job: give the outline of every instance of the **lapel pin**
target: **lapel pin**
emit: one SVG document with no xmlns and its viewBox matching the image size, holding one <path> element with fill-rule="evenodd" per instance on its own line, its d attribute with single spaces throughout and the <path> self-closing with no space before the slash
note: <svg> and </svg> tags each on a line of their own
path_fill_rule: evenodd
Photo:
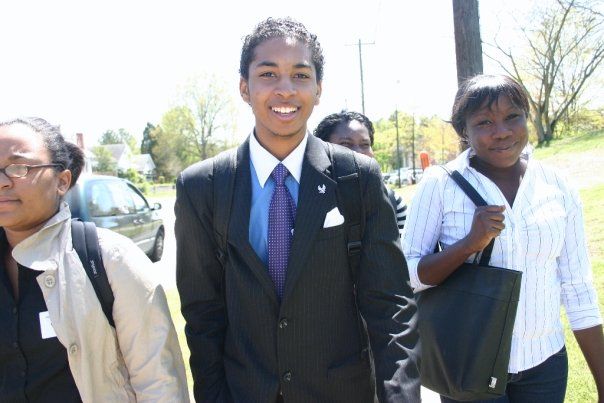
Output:
<svg viewBox="0 0 604 403">
<path fill-rule="evenodd" d="M 317 186 L 318 190 L 318 192 L 321 194 L 325 194 L 326 192 L 326 185 L 324 184 Z"/>
</svg>

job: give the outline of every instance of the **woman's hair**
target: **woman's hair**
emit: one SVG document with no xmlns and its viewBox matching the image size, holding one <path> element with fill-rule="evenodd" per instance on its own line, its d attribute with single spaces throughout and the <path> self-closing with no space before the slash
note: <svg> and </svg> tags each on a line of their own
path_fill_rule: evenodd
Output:
<svg viewBox="0 0 604 403">
<path fill-rule="evenodd" d="M 324 58 L 321 46 L 317 39 L 316 35 L 310 33 L 304 25 L 290 18 L 268 18 L 257 25 L 252 33 L 245 37 L 241 53 L 239 73 L 245 80 L 249 80 L 249 68 L 254 56 L 255 47 L 268 40 L 276 38 L 292 38 L 308 46 L 311 52 L 311 56 L 316 72 L 316 76 L 317 82 L 321 81 L 323 77 Z"/>
<path fill-rule="evenodd" d="M 457 133 L 463 141 L 467 140 L 466 125 L 466 119 L 472 114 L 486 105 L 489 109 L 496 102 L 501 95 L 507 96 L 512 104 L 524 111 L 526 116 L 528 116 L 530 108 L 527 94 L 524 88 L 515 80 L 505 75 L 477 75 L 463 82 L 460 86 L 456 94 L 450 122 Z"/>
<path fill-rule="evenodd" d="M 329 142 L 329 138 L 340 124 L 347 124 L 352 121 L 357 121 L 367 128 L 370 139 L 370 143 L 373 147 L 374 139 L 374 135 L 375 131 L 372 122 L 363 114 L 356 112 L 343 110 L 343 111 L 329 115 L 322 120 L 314 131 L 315 136 L 325 141 Z"/>
<path fill-rule="evenodd" d="M 51 124 L 42 118 L 34 117 L 25 117 L 23 118 L 18 118 L 4 122 L 0 122 L 0 127 L 20 124 L 28 127 L 42 136 L 45 147 L 50 153 L 52 163 L 60 164 L 63 168 L 71 171 L 72 176 L 70 188 L 76 183 L 84 166 L 85 162 L 83 150 L 75 144 L 66 141 L 60 131 L 60 127 Z"/>
</svg>

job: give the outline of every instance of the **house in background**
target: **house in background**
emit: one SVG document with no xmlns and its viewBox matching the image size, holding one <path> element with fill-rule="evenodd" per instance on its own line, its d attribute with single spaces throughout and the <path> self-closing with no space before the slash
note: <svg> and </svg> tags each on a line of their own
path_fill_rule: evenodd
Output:
<svg viewBox="0 0 604 403">
<path fill-rule="evenodd" d="M 76 133 L 76 138 L 75 143 L 83 150 L 85 158 L 85 164 L 83 170 L 82 168 L 82 173 L 88 174 L 92 174 L 92 168 L 96 159 L 93 152 L 85 147 L 84 137 L 83 133 Z"/>
<path fill-rule="evenodd" d="M 156 166 L 150 154 L 133 154 L 128 145 L 124 144 L 111 144 L 99 146 L 109 151 L 114 161 L 116 161 L 117 170 L 114 174 L 125 173 L 128 169 L 133 168 L 148 181 L 156 180 Z M 95 155 L 91 150 L 86 148 L 83 133 L 76 133 L 75 142 L 84 152 L 85 156 L 85 166 L 82 173 L 92 173 L 97 164 L 97 160 Z"/>
<path fill-rule="evenodd" d="M 116 163 L 117 171 L 119 173 L 125 173 L 128 169 L 133 168 L 132 159 L 133 155 L 128 145 L 124 144 L 110 144 L 106 145 L 101 145 L 100 147 L 104 148 L 110 152 L 113 158 Z"/>
<path fill-rule="evenodd" d="M 130 169 L 134 169 L 147 180 L 151 181 L 155 179 L 156 171 L 156 167 L 150 154 L 133 154 L 128 145 L 124 144 L 111 144 L 107 145 L 99 145 L 110 152 L 114 161 L 116 161 L 117 173 L 119 174 L 124 173 Z"/>
<path fill-rule="evenodd" d="M 150 154 L 141 154 L 137 155 L 132 155 L 132 164 L 135 170 L 147 180 L 152 181 L 156 179 L 156 166 Z"/>
</svg>

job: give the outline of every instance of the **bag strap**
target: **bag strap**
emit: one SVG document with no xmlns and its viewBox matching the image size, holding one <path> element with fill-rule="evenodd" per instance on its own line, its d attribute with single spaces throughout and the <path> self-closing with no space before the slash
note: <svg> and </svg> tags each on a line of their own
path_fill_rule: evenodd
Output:
<svg viewBox="0 0 604 403">
<path fill-rule="evenodd" d="M 84 222 L 77 219 L 72 219 L 71 223 L 72 243 L 81 261 L 87 275 L 90 280 L 99 301 L 102 309 L 110 325 L 115 328 L 112 311 L 113 311 L 114 297 L 111 287 L 109 283 L 103 262 L 99 246 L 97 231 L 95 224 L 91 222 Z"/>
<path fill-rule="evenodd" d="M 223 152 L 213 158 L 213 226 L 215 239 L 217 247 L 216 256 L 224 269 L 226 262 L 228 228 L 230 219 L 232 201 L 234 190 L 237 153 L 237 148 Z"/>
<path fill-rule="evenodd" d="M 441 166 L 457 184 L 464 192 L 473 202 L 477 206 L 484 206 L 488 205 L 488 204 L 470 183 L 456 170 L 450 171 L 447 167 Z M 481 254 L 479 263 L 482 265 L 487 266 L 490 260 L 494 244 L 494 237 L 489 244 L 485 247 Z"/>
<path fill-rule="evenodd" d="M 357 275 L 360 264 L 361 251 L 362 247 L 362 238 L 364 227 L 364 220 L 362 220 L 362 209 L 363 205 L 362 200 L 358 165 L 353 153 L 339 151 L 328 142 L 328 151 L 333 167 L 332 172 L 332 176 L 337 182 L 337 196 L 339 200 L 339 205 L 343 207 L 343 213 L 347 226 L 347 247 L 351 277 L 354 284 L 356 286 Z"/>
<path fill-rule="evenodd" d="M 361 358 L 367 350 L 368 341 L 366 335 L 359 307 L 358 300 L 357 281 L 360 264 L 364 226 L 362 195 L 360 183 L 360 171 L 355 157 L 353 152 L 347 152 L 339 150 L 330 143 L 324 143 L 328 146 L 327 151 L 332 164 L 332 178 L 336 180 L 337 184 L 336 193 L 338 201 L 338 205 L 343 208 L 343 213 L 347 227 L 347 246 L 350 277 L 352 281 L 354 300 L 357 316 L 357 325 L 359 334 L 365 345 L 361 352 Z"/>
</svg>

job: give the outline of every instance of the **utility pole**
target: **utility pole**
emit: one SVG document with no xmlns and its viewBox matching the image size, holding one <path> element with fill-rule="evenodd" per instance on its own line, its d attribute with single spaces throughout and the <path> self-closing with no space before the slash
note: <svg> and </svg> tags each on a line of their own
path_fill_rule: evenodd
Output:
<svg viewBox="0 0 604 403">
<path fill-rule="evenodd" d="M 444 158 L 444 136 L 445 130 L 444 126 L 441 125 L 441 164 L 443 164 L 445 163 Z"/>
<path fill-rule="evenodd" d="M 458 85 L 468 78 L 483 73 L 482 46 L 480 34 L 479 11 L 478 0 L 452 0 L 453 8 L 454 28 L 457 70 Z"/>
<path fill-rule="evenodd" d="M 415 138 L 415 114 L 413 114 L 412 119 L 413 119 L 412 124 L 412 141 L 411 145 L 412 149 L 411 151 L 412 163 L 412 168 L 411 183 L 414 184 L 416 183 L 415 168 L 415 152 L 414 148 Z"/>
<path fill-rule="evenodd" d="M 350 44 L 345 46 L 358 46 L 359 58 L 360 71 L 361 93 L 361 99 L 362 113 L 365 114 L 365 108 L 364 87 L 364 77 L 363 73 L 362 52 L 362 46 L 365 45 L 374 45 L 375 43 L 376 42 L 367 43 L 363 43 L 360 38 L 357 44 Z"/>
<path fill-rule="evenodd" d="M 397 185 L 399 187 L 401 187 L 401 158 L 400 154 L 399 137 L 398 111 L 397 107 L 396 109 L 395 107 L 395 117 L 396 137 L 396 141 L 397 163 L 397 176 L 398 174 Z"/>
<path fill-rule="evenodd" d="M 358 42 L 359 58 L 360 71 L 361 91 L 362 112 L 364 114 L 365 114 L 365 110 L 364 91 L 364 78 L 363 74 L 362 55 L 362 46 L 360 38 Z"/>
</svg>

